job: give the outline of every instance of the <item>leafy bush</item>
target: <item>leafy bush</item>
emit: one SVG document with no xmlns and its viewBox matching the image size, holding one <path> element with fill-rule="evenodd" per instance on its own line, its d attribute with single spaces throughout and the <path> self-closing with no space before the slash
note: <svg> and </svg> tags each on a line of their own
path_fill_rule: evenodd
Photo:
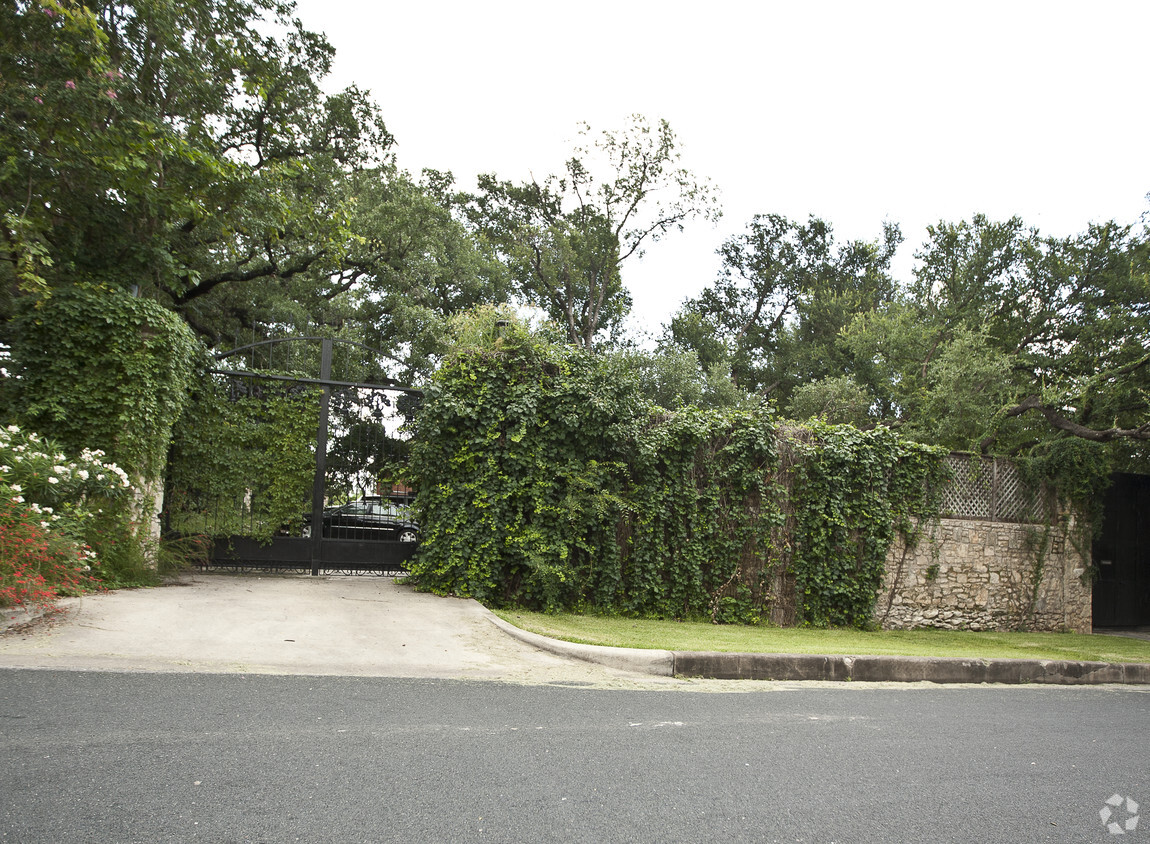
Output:
<svg viewBox="0 0 1150 844">
<path fill-rule="evenodd" d="M 119 509 L 115 506 L 131 494 L 126 473 L 112 462 L 105 462 L 103 452 L 84 451 L 71 461 L 52 442 L 12 424 L 0 430 L 0 606 L 48 603 L 58 594 L 71 594 L 99 585 L 102 579 L 97 551 L 105 546 L 107 519 Z"/>
</svg>

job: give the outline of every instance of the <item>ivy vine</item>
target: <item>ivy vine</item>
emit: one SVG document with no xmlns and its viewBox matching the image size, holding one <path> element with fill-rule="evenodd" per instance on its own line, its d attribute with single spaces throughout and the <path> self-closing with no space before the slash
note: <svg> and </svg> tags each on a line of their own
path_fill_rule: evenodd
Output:
<svg viewBox="0 0 1150 844">
<path fill-rule="evenodd" d="M 86 448 L 101 449 L 133 477 L 149 482 L 161 476 L 174 423 L 187 403 L 189 382 L 201 347 L 178 316 L 152 301 L 131 296 L 118 290 L 75 287 L 56 292 L 49 300 L 25 311 L 16 321 L 11 350 L 15 377 L 8 379 L 5 390 L 10 415 L 28 427 L 54 439 L 74 455 Z"/>
<path fill-rule="evenodd" d="M 280 384 L 249 379 L 239 382 L 246 389 L 238 396 L 228 389 L 237 385 L 229 377 L 204 373 L 198 382 L 193 401 L 175 431 L 170 451 L 165 508 L 166 529 L 176 533 L 215 536 L 245 535 L 265 541 L 287 526 L 298 527 L 302 513 L 309 511 L 315 467 L 314 447 L 319 416 L 319 388 Z"/>
<path fill-rule="evenodd" d="M 876 597 L 883 582 L 888 551 L 898 535 L 912 549 L 922 535 L 922 527 L 940 516 L 942 487 L 950 472 L 943 461 L 946 450 L 905 441 L 885 427 L 864 432 L 851 426 L 812 422 L 796 433 L 794 443 L 801 455 L 796 468 L 795 501 L 795 550 L 792 562 L 804 623 L 816 626 L 871 626 Z"/>
<path fill-rule="evenodd" d="M 800 590 L 798 622 L 863 626 L 870 624 L 887 552 L 896 534 L 914 543 L 921 523 L 937 516 L 941 482 L 946 473 L 940 450 L 905 442 L 888 430 L 864 432 L 843 425 L 781 430 L 769 409 L 664 411 L 652 405 L 612 362 L 530 331 L 524 324 L 489 314 L 472 315 L 461 333 L 472 341 L 457 348 L 436 373 L 417 419 L 410 472 L 419 489 L 415 507 L 425 532 L 411 572 L 422 589 L 471 596 L 490 604 L 748 622 L 769 618 L 778 603 L 795 603 L 787 588 Z"/>
</svg>

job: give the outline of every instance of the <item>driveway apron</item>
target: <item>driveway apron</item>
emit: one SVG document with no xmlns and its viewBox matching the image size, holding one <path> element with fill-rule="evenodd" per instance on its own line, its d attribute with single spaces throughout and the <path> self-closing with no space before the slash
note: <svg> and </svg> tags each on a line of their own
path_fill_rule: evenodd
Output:
<svg viewBox="0 0 1150 844">
<path fill-rule="evenodd" d="M 63 600 L 63 613 L 0 634 L 0 667 L 104 670 L 499 679 L 536 682 L 608 683 L 635 675 L 545 652 L 514 639 L 493 624 L 490 613 L 475 601 L 421 594 L 386 577 L 322 577 L 262 575 L 193 574 L 164 587 L 118 591 Z"/>
</svg>

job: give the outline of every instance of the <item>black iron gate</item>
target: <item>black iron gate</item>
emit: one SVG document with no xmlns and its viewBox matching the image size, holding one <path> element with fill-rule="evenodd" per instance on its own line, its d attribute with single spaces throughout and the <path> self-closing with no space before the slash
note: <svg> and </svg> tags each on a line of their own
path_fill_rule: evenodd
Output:
<svg viewBox="0 0 1150 844">
<path fill-rule="evenodd" d="M 410 414 L 422 393 L 375 377 L 358 380 L 334 380 L 332 374 L 337 349 L 346 367 L 349 347 L 371 356 L 379 354 L 351 341 L 295 337 L 252 344 L 217 355 L 222 367 L 213 370 L 216 410 L 198 432 L 177 432 L 168 478 L 165 519 L 171 533 L 204 536 L 210 540 L 210 566 L 222 568 L 263 568 L 328 573 L 401 573 L 417 548 L 420 529 L 409 513 L 413 494 L 401 475 L 406 442 L 397 429 L 405 414 Z M 318 343 L 318 378 L 301 376 L 284 365 L 274 372 L 269 358 L 257 368 L 254 357 L 282 343 Z M 243 353 L 251 356 L 251 365 L 239 368 L 221 368 Z"/>
</svg>

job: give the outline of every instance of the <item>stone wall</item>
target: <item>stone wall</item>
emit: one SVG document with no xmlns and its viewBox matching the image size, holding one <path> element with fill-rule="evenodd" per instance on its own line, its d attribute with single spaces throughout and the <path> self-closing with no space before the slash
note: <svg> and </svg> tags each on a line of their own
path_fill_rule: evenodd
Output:
<svg viewBox="0 0 1150 844">
<path fill-rule="evenodd" d="M 944 519 L 908 554 L 897 542 L 888 556 L 886 583 L 876 605 L 876 617 L 886 629 L 934 627 L 948 629 L 1065 631 L 1091 633 L 1091 586 L 1082 584 L 1082 576 L 1088 562 L 1067 535 L 1071 527 L 953 519 Z"/>
</svg>

